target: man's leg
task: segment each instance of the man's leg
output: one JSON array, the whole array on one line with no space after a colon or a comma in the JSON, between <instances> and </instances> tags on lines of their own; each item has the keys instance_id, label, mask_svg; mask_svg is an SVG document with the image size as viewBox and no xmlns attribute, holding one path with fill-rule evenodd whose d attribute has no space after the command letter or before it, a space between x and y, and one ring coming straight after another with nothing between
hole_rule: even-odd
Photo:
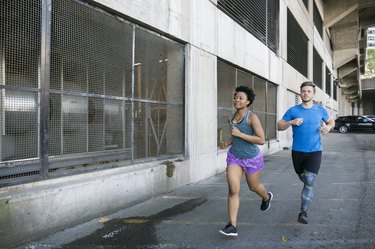
<instances>
[{"instance_id":1,"label":"man's leg","mask_svg":"<svg viewBox=\"0 0 375 249\"><path fill-rule=\"evenodd\" d=\"M305 183L305 173L303 172L304 173L297 174L302 183Z\"/></svg>"},{"instance_id":2,"label":"man's leg","mask_svg":"<svg viewBox=\"0 0 375 249\"><path fill-rule=\"evenodd\" d=\"M304 173L299 175L301 180L304 184L301 195L301 213L300 213L298 218L298 222L305 224L309 223L308 222L307 217L307 211L311 203L313 197L314 191L314 182L316 175L316 174L306 171L304 171Z\"/></svg>"}]
</instances>

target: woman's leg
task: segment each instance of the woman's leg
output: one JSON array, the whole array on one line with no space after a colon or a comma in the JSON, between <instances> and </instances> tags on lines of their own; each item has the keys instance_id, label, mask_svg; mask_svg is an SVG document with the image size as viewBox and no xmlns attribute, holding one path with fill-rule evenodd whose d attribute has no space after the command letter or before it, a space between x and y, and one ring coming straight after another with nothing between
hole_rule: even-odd
<instances>
[{"instance_id":1,"label":"woman's leg","mask_svg":"<svg viewBox=\"0 0 375 249\"><path fill-rule=\"evenodd\" d=\"M246 179L250 190L256 193L261 197L263 201L267 201L269 198L269 196L265 187L260 181L261 170L254 174L246 174Z\"/></svg>"},{"instance_id":2,"label":"woman's leg","mask_svg":"<svg viewBox=\"0 0 375 249\"><path fill-rule=\"evenodd\" d=\"M239 208L240 200L239 198L240 188L241 179L243 174L243 170L241 167L234 165L228 165L227 168L227 181L229 190L228 195L228 209L229 223L233 225L233 226L237 226L237 217Z\"/></svg>"}]
</instances>

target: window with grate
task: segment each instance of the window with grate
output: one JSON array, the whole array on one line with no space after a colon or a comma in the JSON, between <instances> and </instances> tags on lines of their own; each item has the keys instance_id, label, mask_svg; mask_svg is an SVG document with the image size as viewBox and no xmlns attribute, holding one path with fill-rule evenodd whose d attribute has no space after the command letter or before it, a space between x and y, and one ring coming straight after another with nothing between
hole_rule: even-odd
<instances>
[{"instance_id":1,"label":"window with grate","mask_svg":"<svg viewBox=\"0 0 375 249\"><path fill-rule=\"evenodd\" d=\"M119 21L115 18L79 2L58 0L53 2L52 7L51 54L51 80L49 136L49 155L56 156L93 152L102 152L108 150L121 150L124 158L131 160L131 126L129 121L131 116L131 103L127 97L131 97L132 45L133 28L130 24Z\"/></svg>"},{"instance_id":2,"label":"window with grate","mask_svg":"<svg viewBox=\"0 0 375 249\"><path fill-rule=\"evenodd\" d=\"M39 121L40 85L39 64L41 53L41 20L42 6L41 1L2 1L0 11L0 128L0 181L7 178L20 177L35 175L38 176L40 168L38 161L39 146L38 142L39 126ZM19 170L18 166L22 168L27 168L26 172L23 170Z\"/></svg>"},{"instance_id":3,"label":"window with grate","mask_svg":"<svg viewBox=\"0 0 375 249\"><path fill-rule=\"evenodd\" d=\"M272 51L276 53L278 49L279 35L279 1L271 0L267 0L267 45Z\"/></svg>"},{"instance_id":4,"label":"window with grate","mask_svg":"<svg viewBox=\"0 0 375 249\"><path fill-rule=\"evenodd\" d=\"M323 37L323 21L319 11L316 5L315 1L314 0L313 13L313 18L314 24L318 31L321 37Z\"/></svg>"},{"instance_id":5,"label":"window with grate","mask_svg":"<svg viewBox=\"0 0 375 249\"><path fill-rule=\"evenodd\" d=\"M232 102L233 98L232 92L233 93L236 86L237 72L236 68L219 60L217 62L217 97L218 111L217 116L218 136L218 140L217 142L219 146L220 141L227 141L231 138L231 134L229 133L228 124L227 118L230 116L233 111L233 106ZM246 85L252 84L252 78L247 80L251 82L246 82Z\"/></svg>"},{"instance_id":6,"label":"window with grate","mask_svg":"<svg viewBox=\"0 0 375 249\"><path fill-rule=\"evenodd\" d=\"M266 95L267 81L259 77L255 76L253 76L253 87L252 87L256 95L254 102L252 106L252 110L256 113L261 123L264 130L265 133L266 131L266 121L267 117L266 113L267 109L266 103L267 103Z\"/></svg>"},{"instance_id":7,"label":"window with grate","mask_svg":"<svg viewBox=\"0 0 375 249\"><path fill-rule=\"evenodd\" d=\"M245 29L253 35L263 43L274 52L276 53L278 48L278 44L279 28L278 24L279 16L279 0L218 0L217 3L218 8L224 12Z\"/></svg>"},{"instance_id":8,"label":"window with grate","mask_svg":"<svg viewBox=\"0 0 375 249\"><path fill-rule=\"evenodd\" d=\"M322 89L322 76L323 78L322 69L322 64L323 62L319 54L314 47L313 54L313 80L316 85L317 86Z\"/></svg>"},{"instance_id":9,"label":"window with grate","mask_svg":"<svg viewBox=\"0 0 375 249\"><path fill-rule=\"evenodd\" d=\"M36 174L38 179L42 179L39 175L57 176L61 173L87 171L105 163L121 160L131 165L136 159L153 160L158 157L181 155L184 151L184 45L178 43L119 18L84 2L69 0L53 0L50 8L45 7L47 1L3 1L0 10L0 92L0 186L21 180L21 176ZM49 138L46 148L39 144L43 137ZM51 42L49 46L42 46L42 37ZM46 53L50 54L48 62L42 62L41 57L45 58ZM49 23L48 28L41 28L44 20ZM40 163L40 158L47 158L45 166ZM41 123L48 123L47 129L41 129ZM49 72L50 77L41 77L45 71ZM46 109L49 116L42 115ZM40 99L49 99L46 103ZM42 166L43 174L39 173Z\"/></svg>"},{"instance_id":10,"label":"window with grate","mask_svg":"<svg viewBox=\"0 0 375 249\"><path fill-rule=\"evenodd\" d=\"M184 107L183 103L184 95L184 85L182 84L184 79L184 63L183 46L162 38L143 29L137 28L135 32L135 80L134 84L135 100L134 120L135 140L135 159L164 155L180 154L184 152L183 142L184 134Z\"/></svg>"},{"instance_id":11,"label":"window with grate","mask_svg":"<svg viewBox=\"0 0 375 249\"><path fill-rule=\"evenodd\" d=\"M54 1L52 6L51 69L51 80L49 136L49 154L53 156L92 152L97 152L116 149L130 149L130 124L122 124L123 120L127 120L130 104L124 97L131 97L131 67L132 29L131 25L120 22L110 16L95 10L78 2L70 1Z\"/></svg>"},{"instance_id":12,"label":"window with grate","mask_svg":"<svg viewBox=\"0 0 375 249\"><path fill-rule=\"evenodd\" d=\"M336 100L337 100L337 88L338 88L334 83L333 88L333 99Z\"/></svg>"},{"instance_id":13,"label":"window with grate","mask_svg":"<svg viewBox=\"0 0 375 249\"><path fill-rule=\"evenodd\" d=\"M287 21L287 62L294 68L303 75L307 78L308 48L308 41L307 37L288 8Z\"/></svg>"},{"instance_id":14,"label":"window with grate","mask_svg":"<svg viewBox=\"0 0 375 249\"><path fill-rule=\"evenodd\" d=\"M266 96L267 102L266 125L267 124L265 129L266 135L268 139L276 139L276 135L277 111L277 85L274 84L270 82L267 82Z\"/></svg>"},{"instance_id":15,"label":"window with grate","mask_svg":"<svg viewBox=\"0 0 375 249\"><path fill-rule=\"evenodd\" d=\"M217 66L218 82L217 80L218 90L217 94L218 104L218 146L220 141L225 141L230 139L231 135L228 128L228 117L234 112L233 105L233 94L236 87L241 85L251 87L256 95L254 102L251 106L250 109L255 112L260 120L265 133L266 139L276 139L276 120L277 86L263 79L252 74L239 69L220 60L218 60Z\"/></svg>"},{"instance_id":16,"label":"window with grate","mask_svg":"<svg viewBox=\"0 0 375 249\"><path fill-rule=\"evenodd\" d=\"M326 88L326 92L330 97L331 95L331 73L328 68L327 66L326 68L326 86L325 90Z\"/></svg>"},{"instance_id":17,"label":"window with grate","mask_svg":"<svg viewBox=\"0 0 375 249\"><path fill-rule=\"evenodd\" d=\"M55 155L109 151L118 152L119 158L128 160L183 153L184 130L183 93L183 46L141 28L135 28L132 24L118 20L117 18L78 2L77 1L55 1L53 7L51 88L55 90L51 96L51 113L50 132L51 139L50 154ZM135 49L135 62L132 66L133 45ZM131 75L134 69L134 89ZM135 44L132 43L135 34Z\"/></svg>"}]
</instances>

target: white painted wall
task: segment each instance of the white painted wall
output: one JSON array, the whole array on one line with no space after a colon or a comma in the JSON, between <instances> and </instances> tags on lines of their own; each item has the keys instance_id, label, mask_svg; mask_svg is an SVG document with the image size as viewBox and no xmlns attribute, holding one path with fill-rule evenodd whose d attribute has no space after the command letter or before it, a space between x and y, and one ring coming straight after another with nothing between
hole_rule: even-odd
<instances>
[{"instance_id":1,"label":"white painted wall","mask_svg":"<svg viewBox=\"0 0 375 249\"><path fill-rule=\"evenodd\" d=\"M188 143L190 160L190 173L193 181L197 181L219 173L216 166L217 142L217 123L217 119L216 66L216 57L209 53L189 45L189 74L191 77L188 84L187 98L189 99L188 115L187 119L188 121L189 139Z\"/></svg>"}]
</instances>

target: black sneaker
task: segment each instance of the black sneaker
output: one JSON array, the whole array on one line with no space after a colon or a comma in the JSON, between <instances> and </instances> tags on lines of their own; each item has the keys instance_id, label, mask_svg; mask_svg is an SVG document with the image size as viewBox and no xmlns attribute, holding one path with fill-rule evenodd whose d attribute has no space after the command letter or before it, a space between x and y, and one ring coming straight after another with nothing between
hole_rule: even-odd
<instances>
[{"instance_id":1,"label":"black sneaker","mask_svg":"<svg viewBox=\"0 0 375 249\"><path fill-rule=\"evenodd\" d=\"M227 224L229 225L226 225L223 229L219 230L220 233L227 236L238 236L237 229L231 224Z\"/></svg>"},{"instance_id":2,"label":"black sneaker","mask_svg":"<svg viewBox=\"0 0 375 249\"><path fill-rule=\"evenodd\" d=\"M307 213L306 211L301 211L298 216L298 222L304 224L308 224L308 220Z\"/></svg>"},{"instance_id":3,"label":"black sneaker","mask_svg":"<svg viewBox=\"0 0 375 249\"><path fill-rule=\"evenodd\" d=\"M266 193L268 194L269 198L267 201L263 201L263 199L260 207L260 209L263 211L267 211L271 206L271 202L273 198L273 194L270 192Z\"/></svg>"}]
</instances>

